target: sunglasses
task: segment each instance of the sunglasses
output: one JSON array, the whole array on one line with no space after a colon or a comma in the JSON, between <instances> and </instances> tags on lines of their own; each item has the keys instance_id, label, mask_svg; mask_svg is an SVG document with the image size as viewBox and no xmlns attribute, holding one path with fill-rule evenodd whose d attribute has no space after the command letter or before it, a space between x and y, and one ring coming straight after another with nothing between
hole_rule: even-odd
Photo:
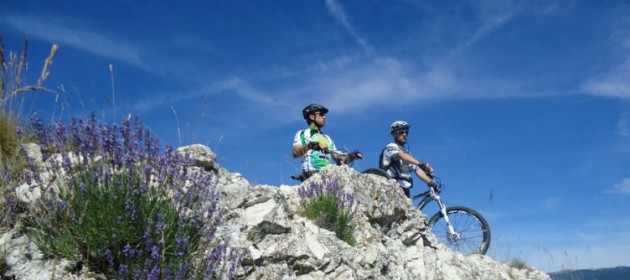
<instances>
[{"instance_id":1,"label":"sunglasses","mask_svg":"<svg viewBox=\"0 0 630 280\"><path fill-rule=\"evenodd\" d=\"M409 131L407 130L398 130L400 131L396 131L395 134L402 135L404 134L407 135L409 134Z\"/></svg>"}]
</instances>

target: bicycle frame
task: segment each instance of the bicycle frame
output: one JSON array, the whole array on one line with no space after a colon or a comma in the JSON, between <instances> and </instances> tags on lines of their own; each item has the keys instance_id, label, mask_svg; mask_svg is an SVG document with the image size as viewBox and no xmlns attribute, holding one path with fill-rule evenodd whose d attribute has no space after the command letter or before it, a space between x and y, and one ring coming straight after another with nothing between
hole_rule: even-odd
<instances>
[{"instance_id":1,"label":"bicycle frame","mask_svg":"<svg viewBox=\"0 0 630 280\"><path fill-rule=\"evenodd\" d=\"M440 197L443 186L438 178L432 173L429 176L438 184L430 184L428 191L416 195L411 198L413 202L419 210L423 210L428 203L432 201L436 201L439 211L428 219L428 223L430 230L440 242L452 249L460 252L466 255L475 253L480 254L485 254L490 244L491 235L489 226L487 222L479 213L472 209L461 206L456 206L446 207ZM361 172L381 176L390 179L389 175L382 169L371 168Z\"/></svg>"}]
</instances>

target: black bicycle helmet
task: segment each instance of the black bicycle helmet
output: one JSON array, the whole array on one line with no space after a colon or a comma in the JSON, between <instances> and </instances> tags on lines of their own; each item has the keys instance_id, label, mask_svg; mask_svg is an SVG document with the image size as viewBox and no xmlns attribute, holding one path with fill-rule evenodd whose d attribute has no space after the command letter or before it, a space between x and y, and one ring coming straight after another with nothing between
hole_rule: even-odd
<instances>
[{"instance_id":1,"label":"black bicycle helmet","mask_svg":"<svg viewBox=\"0 0 630 280\"><path fill-rule=\"evenodd\" d=\"M391 124L390 129L391 127L391 133L393 133L400 130L407 130L411 127L410 126L407 122L399 120L400 121L395 121L395 122Z\"/></svg>"},{"instance_id":2,"label":"black bicycle helmet","mask_svg":"<svg viewBox=\"0 0 630 280\"><path fill-rule=\"evenodd\" d=\"M304 119L309 119L309 115L313 114L317 112L322 112L320 113L326 114L328 111L328 109L323 106L319 104L314 104L316 103L312 104L311 104L305 107L302 111Z\"/></svg>"}]
</instances>

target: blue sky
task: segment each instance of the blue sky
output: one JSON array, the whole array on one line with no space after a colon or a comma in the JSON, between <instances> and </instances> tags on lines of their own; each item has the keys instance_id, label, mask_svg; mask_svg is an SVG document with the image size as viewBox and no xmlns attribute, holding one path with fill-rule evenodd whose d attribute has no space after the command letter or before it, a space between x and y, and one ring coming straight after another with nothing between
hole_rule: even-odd
<instances>
[{"instance_id":1,"label":"blue sky","mask_svg":"<svg viewBox=\"0 0 630 280\"><path fill-rule=\"evenodd\" d=\"M0 30L7 50L21 51L23 34L29 37L27 82L35 83L53 42L60 47L45 85L59 94L31 93L36 114L52 119L65 119L95 110L108 121L118 120L130 114L139 116L164 143L178 146L201 142L217 152L219 163L230 171L242 173L252 184L295 184L288 176L298 173L299 160L290 157L293 134L306 126L299 111L309 103L318 102L331 109L324 131L332 136L338 146L364 151L365 158L352 166L358 170L376 166L380 150L391 140L387 127L395 120L403 119L412 124L409 149L416 157L431 162L446 185L443 197L448 205L464 205L479 210L491 223L493 238L489 255L502 262L516 258L545 271L630 265L626 256L630 248L630 79L630 6L624 1L418 1L411 0L213 1L64 1L60 3L26 0L16 1L0 0ZM411 193L422 191L424 186L416 186Z\"/></svg>"}]
</instances>

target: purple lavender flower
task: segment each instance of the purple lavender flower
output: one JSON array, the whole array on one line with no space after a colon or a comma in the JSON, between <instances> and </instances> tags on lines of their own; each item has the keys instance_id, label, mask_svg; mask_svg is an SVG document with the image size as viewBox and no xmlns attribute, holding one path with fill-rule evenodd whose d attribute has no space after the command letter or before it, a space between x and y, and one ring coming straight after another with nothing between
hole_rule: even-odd
<instances>
[{"instance_id":1,"label":"purple lavender flower","mask_svg":"<svg viewBox=\"0 0 630 280\"><path fill-rule=\"evenodd\" d=\"M195 246L209 246L207 259L213 261L201 269L211 275L226 261L227 243L220 243L217 247L214 234L222 221L225 210L218 207L220 197L211 173L188 172L191 161L189 156L176 155L171 146L166 146L160 155L160 140L150 137L150 131L142 126L136 117L131 124L127 119L119 125L105 125L97 121L94 111L87 120L73 118L69 128L60 123L45 128L42 121L33 119L42 152L49 158L51 152L61 152L68 147L77 148L76 155L81 159L80 168L73 166L69 153L62 153L48 171L52 173L62 169L69 175L81 170L81 176L67 178L66 182L73 187L72 201L65 197L61 201L46 200L48 206L67 211L64 220L76 221L75 213L85 213L71 207L91 207L98 204L81 202L90 187L90 195L103 195L105 200L117 201L116 207L124 207L125 214L112 219L105 219L115 227L125 227L140 224L144 230L142 236L130 237L134 244L127 243L123 248L113 246L103 252L100 259L109 265L114 273L130 278L129 272L137 279L185 279L191 276L190 254L199 248ZM165 197L174 200L175 213L179 213L179 219L166 220L165 213L157 212L157 221L145 216L144 201L156 201L161 205L166 202ZM108 238L123 238L125 233L113 230ZM152 176L157 177L161 185L155 188L150 180ZM190 216L186 215L185 209L200 209ZM30 164L31 174L40 174L35 166ZM116 263L116 257L122 257L125 263ZM50 197L57 197L49 188ZM171 259L162 260L162 253ZM234 256L239 264L242 257ZM29 185L33 178L27 174ZM171 240L165 240L164 236L171 236ZM97 155L103 160L94 160ZM173 235L168 230L178 231ZM237 264L231 263L230 270ZM89 216L81 216L82 221ZM114 267L118 267L118 272L114 272ZM42 179L35 178L39 184ZM186 185L186 192L181 191ZM59 193L59 198L65 194Z\"/></svg>"},{"instance_id":2,"label":"purple lavender flower","mask_svg":"<svg viewBox=\"0 0 630 280\"><path fill-rule=\"evenodd\" d=\"M68 206L67 202L63 201L59 201L59 206L61 211L62 209L62 211L68 208Z\"/></svg>"},{"instance_id":3,"label":"purple lavender flower","mask_svg":"<svg viewBox=\"0 0 630 280\"><path fill-rule=\"evenodd\" d=\"M151 247L151 258L157 261L159 260L161 255L160 254L160 248L156 245L155 245Z\"/></svg>"},{"instance_id":4,"label":"purple lavender flower","mask_svg":"<svg viewBox=\"0 0 630 280\"><path fill-rule=\"evenodd\" d=\"M65 154L63 158L62 166L64 170L68 173L72 172L73 168L71 160L68 154Z\"/></svg>"},{"instance_id":5,"label":"purple lavender flower","mask_svg":"<svg viewBox=\"0 0 630 280\"><path fill-rule=\"evenodd\" d=\"M155 264L148 275L146 279L149 280L156 280L160 279L160 271L161 271L157 264Z\"/></svg>"},{"instance_id":6,"label":"purple lavender flower","mask_svg":"<svg viewBox=\"0 0 630 280\"><path fill-rule=\"evenodd\" d=\"M85 184L86 183L80 182L78 187L80 192L80 193L84 195L87 191Z\"/></svg>"},{"instance_id":7,"label":"purple lavender flower","mask_svg":"<svg viewBox=\"0 0 630 280\"><path fill-rule=\"evenodd\" d=\"M123 255L128 258L134 256L135 252L134 250L128 242L123 248Z\"/></svg>"},{"instance_id":8,"label":"purple lavender flower","mask_svg":"<svg viewBox=\"0 0 630 280\"><path fill-rule=\"evenodd\" d=\"M109 267L112 268L114 265L114 259L112 253L110 249L106 249L105 252L105 256L108 262Z\"/></svg>"},{"instance_id":9,"label":"purple lavender flower","mask_svg":"<svg viewBox=\"0 0 630 280\"><path fill-rule=\"evenodd\" d=\"M128 271L128 266L123 264L122 263L119 267L119 271L120 273L125 275L128 274L129 270Z\"/></svg>"},{"instance_id":10,"label":"purple lavender flower","mask_svg":"<svg viewBox=\"0 0 630 280\"><path fill-rule=\"evenodd\" d=\"M16 128L16 132L19 139L23 138L24 132L24 131L23 127L18 125Z\"/></svg>"}]
</instances>

